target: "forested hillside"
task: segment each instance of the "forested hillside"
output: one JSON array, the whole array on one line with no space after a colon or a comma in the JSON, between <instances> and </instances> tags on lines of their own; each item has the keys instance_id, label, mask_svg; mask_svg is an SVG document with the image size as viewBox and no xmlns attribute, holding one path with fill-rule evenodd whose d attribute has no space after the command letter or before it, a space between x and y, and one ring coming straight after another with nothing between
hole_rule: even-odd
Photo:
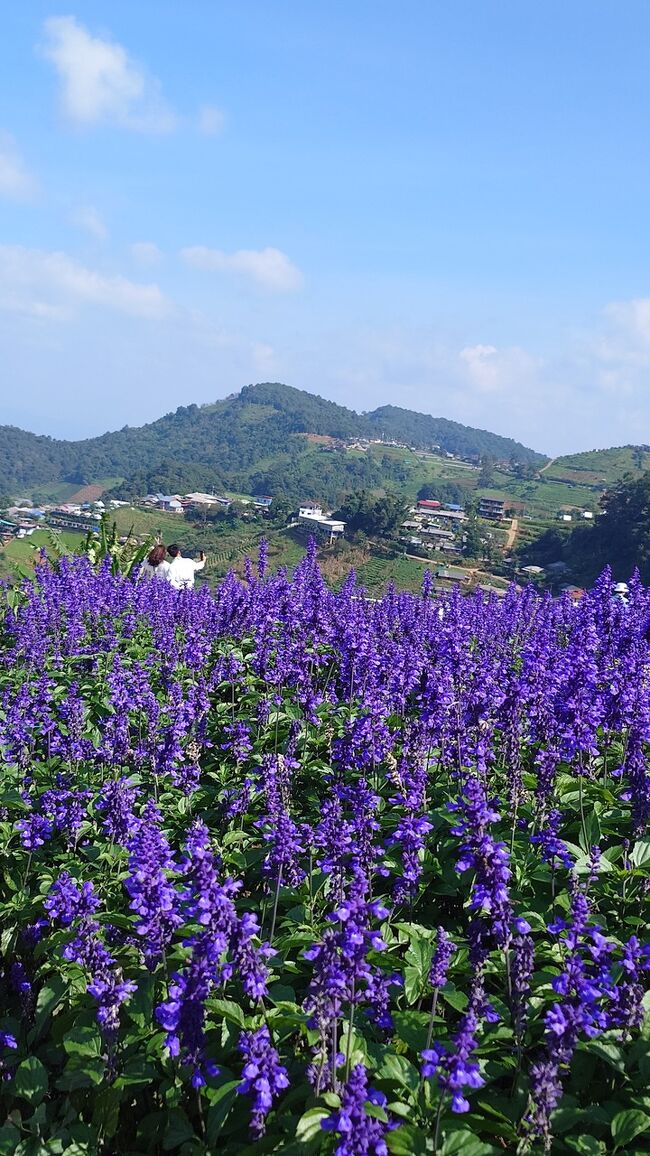
<instances>
[{"instance_id":1,"label":"forested hillside","mask_svg":"<svg viewBox=\"0 0 650 1156\"><path fill-rule=\"evenodd\" d=\"M462 456L488 457L504 461L512 460L524 464L542 465L545 459L543 455L527 449L512 439L496 435L490 432L465 426L459 423L442 418L438 418L393 406L383 406L367 415L373 430L373 435L408 443L417 448L426 449L436 445L445 451Z\"/></svg>"},{"instance_id":2,"label":"forested hillside","mask_svg":"<svg viewBox=\"0 0 650 1156\"><path fill-rule=\"evenodd\" d=\"M306 433L337 440L381 437L387 440L405 441L424 449L438 446L444 451L543 465L543 456L516 442L494 434L393 407L361 415L312 394L275 383L246 386L238 395L206 406L186 405L148 425L106 433L100 437L74 442L39 436L11 427L0 427L0 493L23 492L43 485L68 482L81 485L111 476L125 479L120 491L126 498L150 489L209 488L227 485L249 491L268 490L296 496L318 483L318 493L333 500L338 492L360 486L376 486L391 480L391 462L343 454L315 453Z\"/></svg>"},{"instance_id":3,"label":"forested hillside","mask_svg":"<svg viewBox=\"0 0 650 1156\"><path fill-rule=\"evenodd\" d=\"M560 560L569 565L573 579L584 585L590 585L606 565L610 566L616 579L627 580L635 567L639 569L643 582L650 582L650 470L635 478L628 475L609 488L600 500L601 514L592 526L581 525L571 529L551 528L525 551L525 560L545 565Z\"/></svg>"}]
</instances>

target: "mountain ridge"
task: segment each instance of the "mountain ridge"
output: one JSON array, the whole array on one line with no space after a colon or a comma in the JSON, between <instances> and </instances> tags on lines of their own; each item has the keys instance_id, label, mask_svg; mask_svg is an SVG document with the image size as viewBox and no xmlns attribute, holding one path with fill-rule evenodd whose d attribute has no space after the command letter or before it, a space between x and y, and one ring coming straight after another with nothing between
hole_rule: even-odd
<instances>
[{"instance_id":1,"label":"mountain ridge","mask_svg":"<svg viewBox=\"0 0 650 1156\"><path fill-rule=\"evenodd\" d=\"M540 466L549 459L513 439L444 419L388 405L363 414L303 390L269 382L245 386L238 394L204 405L184 405L152 422L73 441L28 432L14 426L0 426L0 491L7 492L66 482L85 484L107 477L144 480L147 473L163 476L168 466L177 477L179 463L189 476L201 469L203 484L270 488L279 470L294 467L296 492L306 484L295 464L310 465L305 433L343 441L378 438L406 442L423 450L439 446L441 450L461 456L489 457ZM381 470L350 458L333 469L321 460L327 494L355 485L381 485Z\"/></svg>"}]
</instances>

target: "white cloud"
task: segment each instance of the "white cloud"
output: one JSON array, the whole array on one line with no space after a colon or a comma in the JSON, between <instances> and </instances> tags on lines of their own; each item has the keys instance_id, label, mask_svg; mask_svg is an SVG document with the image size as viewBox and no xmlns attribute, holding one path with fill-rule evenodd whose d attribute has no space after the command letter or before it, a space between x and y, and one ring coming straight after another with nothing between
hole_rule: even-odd
<instances>
[{"instance_id":1,"label":"white cloud","mask_svg":"<svg viewBox=\"0 0 650 1156\"><path fill-rule=\"evenodd\" d=\"M251 352L252 354L252 362L256 373L263 375L268 375L276 372L277 368L277 363L276 352L273 346L264 342L257 341L253 343Z\"/></svg>"},{"instance_id":2,"label":"white cloud","mask_svg":"<svg viewBox=\"0 0 650 1156\"><path fill-rule=\"evenodd\" d=\"M213 106L204 105L199 111L197 124L199 132L203 135L208 136L214 136L220 134L223 130L225 123L225 115L221 110Z\"/></svg>"},{"instance_id":3,"label":"white cloud","mask_svg":"<svg viewBox=\"0 0 650 1156\"><path fill-rule=\"evenodd\" d=\"M123 46L114 40L93 35L72 16L56 16L45 21L42 53L53 65L60 81L62 106L67 117L81 127L101 123L115 124L137 131L163 133L174 129L178 121L161 97L159 83L131 58Z\"/></svg>"},{"instance_id":4,"label":"white cloud","mask_svg":"<svg viewBox=\"0 0 650 1156\"><path fill-rule=\"evenodd\" d=\"M137 242L130 245L131 254L134 260L139 264L145 266L153 266L161 263L163 255L158 246L152 242Z\"/></svg>"},{"instance_id":5,"label":"white cloud","mask_svg":"<svg viewBox=\"0 0 650 1156\"><path fill-rule=\"evenodd\" d=\"M81 206L74 210L71 216L71 220L74 225L100 241L105 241L108 237L108 229L101 215L98 210L91 206Z\"/></svg>"},{"instance_id":6,"label":"white cloud","mask_svg":"<svg viewBox=\"0 0 650 1156\"><path fill-rule=\"evenodd\" d=\"M471 347L466 347L461 350L459 356L466 366L470 378L480 389L488 391L499 387L499 374L498 351L496 347L492 345L479 344Z\"/></svg>"},{"instance_id":7,"label":"white cloud","mask_svg":"<svg viewBox=\"0 0 650 1156\"><path fill-rule=\"evenodd\" d=\"M623 337L629 347L639 346L643 347L650 346L650 298L638 298L625 301L613 302L607 305L604 310L605 319L617 333L619 343Z\"/></svg>"},{"instance_id":8,"label":"white cloud","mask_svg":"<svg viewBox=\"0 0 650 1156\"><path fill-rule=\"evenodd\" d=\"M157 285L137 283L121 276L100 274L86 267L62 252L51 252L14 246L0 246L0 309L23 312L38 316L53 317L61 319L73 315L76 310L85 305L97 306L132 316L154 319L166 317L172 308Z\"/></svg>"},{"instance_id":9,"label":"white cloud","mask_svg":"<svg viewBox=\"0 0 650 1156\"><path fill-rule=\"evenodd\" d=\"M18 151L13 137L8 133L0 133L0 196L19 201L28 200L33 196L36 190L36 182L27 169Z\"/></svg>"},{"instance_id":10,"label":"white cloud","mask_svg":"<svg viewBox=\"0 0 650 1156\"><path fill-rule=\"evenodd\" d=\"M223 251L200 246L184 248L180 253L186 263L196 268L208 271L233 272L247 277L267 289L279 292L290 292L300 289L303 283L303 275L296 265L281 251L275 248L268 247L262 250L239 250L230 254Z\"/></svg>"},{"instance_id":11,"label":"white cloud","mask_svg":"<svg viewBox=\"0 0 650 1156\"><path fill-rule=\"evenodd\" d=\"M459 354L459 358L464 364L468 378L477 390L483 393L499 393L512 389L520 389L529 380L539 364L536 358L519 347L512 347L500 350L495 346L487 343L464 347Z\"/></svg>"}]
</instances>

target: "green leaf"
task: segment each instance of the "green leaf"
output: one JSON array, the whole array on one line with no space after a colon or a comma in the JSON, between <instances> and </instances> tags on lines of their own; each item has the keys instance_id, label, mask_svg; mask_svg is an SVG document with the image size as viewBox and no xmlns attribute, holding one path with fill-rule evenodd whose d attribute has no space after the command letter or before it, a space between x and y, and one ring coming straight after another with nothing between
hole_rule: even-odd
<instances>
[{"instance_id":1,"label":"green leaf","mask_svg":"<svg viewBox=\"0 0 650 1156\"><path fill-rule=\"evenodd\" d=\"M235 1001L224 999L210 999L207 1003L210 1012L222 1015L226 1021L230 1022L243 1029L245 1026L245 1017L241 1007Z\"/></svg>"},{"instance_id":2,"label":"green leaf","mask_svg":"<svg viewBox=\"0 0 650 1156\"><path fill-rule=\"evenodd\" d=\"M385 1135L385 1141L389 1151L396 1156L424 1156L427 1152L426 1135L421 1129L409 1124L405 1124L390 1132Z\"/></svg>"},{"instance_id":3,"label":"green leaf","mask_svg":"<svg viewBox=\"0 0 650 1156\"><path fill-rule=\"evenodd\" d=\"M308 1143L317 1137L322 1134L321 1121L326 1118L330 1114L327 1109L320 1107L314 1107L306 1111L302 1116L298 1122L296 1130L296 1140L301 1143Z\"/></svg>"},{"instance_id":4,"label":"green leaf","mask_svg":"<svg viewBox=\"0 0 650 1156\"><path fill-rule=\"evenodd\" d=\"M173 1109L168 1113L167 1123L162 1146L165 1151L169 1151L180 1146L194 1137L194 1130L186 1114L180 1109Z\"/></svg>"},{"instance_id":5,"label":"green leaf","mask_svg":"<svg viewBox=\"0 0 650 1156\"><path fill-rule=\"evenodd\" d=\"M14 1156L20 1140L20 1132L10 1122L0 1126L0 1156Z\"/></svg>"},{"instance_id":6,"label":"green leaf","mask_svg":"<svg viewBox=\"0 0 650 1156\"><path fill-rule=\"evenodd\" d=\"M565 1137L564 1141L569 1148L583 1156L606 1156L606 1146L603 1142L590 1135L581 1135L576 1137Z\"/></svg>"},{"instance_id":7,"label":"green leaf","mask_svg":"<svg viewBox=\"0 0 650 1156\"><path fill-rule=\"evenodd\" d=\"M125 1064L113 1086L121 1089L127 1086L131 1086L141 1084L151 1084L157 1077L156 1067L145 1059L143 1055L133 1055Z\"/></svg>"},{"instance_id":8,"label":"green leaf","mask_svg":"<svg viewBox=\"0 0 650 1156\"><path fill-rule=\"evenodd\" d=\"M626 1145L638 1135L650 1128L650 1116L638 1109L629 1109L619 1112L613 1119L611 1125L611 1131L615 1144L614 1151Z\"/></svg>"},{"instance_id":9,"label":"green leaf","mask_svg":"<svg viewBox=\"0 0 650 1156\"><path fill-rule=\"evenodd\" d=\"M69 1091L95 1086L101 1084L105 1077L105 1064L101 1058L77 1053L72 1053L69 1058L62 1074L56 1082L57 1089Z\"/></svg>"},{"instance_id":10,"label":"green leaf","mask_svg":"<svg viewBox=\"0 0 650 1156\"><path fill-rule=\"evenodd\" d=\"M279 983L274 983L269 989L268 994L270 999L275 1003L287 1003L295 1005L296 997L295 990L291 987L287 985Z\"/></svg>"},{"instance_id":11,"label":"green leaf","mask_svg":"<svg viewBox=\"0 0 650 1156\"><path fill-rule=\"evenodd\" d=\"M68 986L65 980L57 976L52 979L49 984L43 986L38 995L33 1033L34 1039L38 1038L47 1022L68 991Z\"/></svg>"},{"instance_id":12,"label":"green leaf","mask_svg":"<svg viewBox=\"0 0 650 1156\"><path fill-rule=\"evenodd\" d=\"M456 1010L462 1012L466 1009L468 1002L468 997L462 992L455 990L450 984L448 988L442 988L440 991L441 998Z\"/></svg>"},{"instance_id":13,"label":"green leaf","mask_svg":"<svg viewBox=\"0 0 650 1156\"><path fill-rule=\"evenodd\" d=\"M152 1021L152 1017L154 990L153 976L147 975L139 979L137 989L126 1005L126 1012L131 1019L138 1027L143 1028Z\"/></svg>"},{"instance_id":14,"label":"green leaf","mask_svg":"<svg viewBox=\"0 0 650 1156\"><path fill-rule=\"evenodd\" d=\"M640 867L650 861L650 836L645 836L637 841L631 851L629 857L630 864L635 867Z\"/></svg>"},{"instance_id":15,"label":"green leaf","mask_svg":"<svg viewBox=\"0 0 650 1156\"><path fill-rule=\"evenodd\" d=\"M97 1057L101 1055L103 1050L101 1038L97 1029L90 1026L77 1026L67 1033L63 1040L63 1046L66 1052L70 1055L74 1054Z\"/></svg>"},{"instance_id":16,"label":"green leaf","mask_svg":"<svg viewBox=\"0 0 650 1156\"><path fill-rule=\"evenodd\" d=\"M441 1156L477 1156L491 1156L496 1150L492 1145L485 1143L468 1130L462 1130L449 1133L445 1138L441 1150Z\"/></svg>"},{"instance_id":17,"label":"green leaf","mask_svg":"<svg viewBox=\"0 0 650 1156\"><path fill-rule=\"evenodd\" d=\"M207 1115L206 1132L206 1139L208 1148L212 1148L216 1143L219 1134L237 1098L237 1090L240 1084L240 1080L232 1080L214 1089L209 1090L210 1107Z\"/></svg>"},{"instance_id":18,"label":"green leaf","mask_svg":"<svg viewBox=\"0 0 650 1156\"><path fill-rule=\"evenodd\" d=\"M413 1064L403 1056L399 1056L393 1053L387 1053L376 1073L378 1079L392 1081L411 1090L416 1090L420 1081L419 1073Z\"/></svg>"},{"instance_id":19,"label":"green leaf","mask_svg":"<svg viewBox=\"0 0 650 1156\"><path fill-rule=\"evenodd\" d=\"M429 1018L427 1013L411 1010L398 1012L393 1015L397 1037L416 1051L422 1051L426 1046Z\"/></svg>"},{"instance_id":20,"label":"green leaf","mask_svg":"<svg viewBox=\"0 0 650 1156\"><path fill-rule=\"evenodd\" d=\"M120 1090L113 1085L107 1085L98 1089L93 1098L93 1123L98 1129L101 1134L110 1139L114 1136L118 1126L120 1107L122 1099Z\"/></svg>"},{"instance_id":21,"label":"green leaf","mask_svg":"<svg viewBox=\"0 0 650 1156\"><path fill-rule=\"evenodd\" d=\"M426 978L419 969L413 966L406 966L404 973L404 992L408 1003L415 1004L421 997L424 993L426 982Z\"/></svg>"},{"instance_id":22,"label":"green leaf","mask_svg":"<svg viewBox=\"0 0 650 1156\"><path fill-rule=\"evenodd\" d=\"M29 1057L17 1067L14 1079L14 1088L17 1094L27 1099L34 1105L39 1104L48 1091L48 1076L46 1068L36 1057Z\"/></svg>"},{"instance_id":23,"label":"green leaf","mask_svg":"<svg viewBox=\"0 0 650 1156\"><path fill-rule=\"evenodd\" d=\"M580 1044L578 1049L589 1052L597 1056L614 1069L621 1074L625 1074L625 1053L622 1048L615 1044L600 1040L589 1040Z\"/></svg>"},{"instance_id":24,"label":"green leaf","mask_svg":"<svg viewBox=\"0 0 650 1156\"><path fill-rule=\"evenodd\" d=\"M552 1115L551 1120L551 1128L554 1134L563 1133L577 1125L578 1123L584 1126L585 1120L585 1114L583 1110L579 1108L571 1106L567 1106L558 1108Z\"/></svg>"}]
</instances>

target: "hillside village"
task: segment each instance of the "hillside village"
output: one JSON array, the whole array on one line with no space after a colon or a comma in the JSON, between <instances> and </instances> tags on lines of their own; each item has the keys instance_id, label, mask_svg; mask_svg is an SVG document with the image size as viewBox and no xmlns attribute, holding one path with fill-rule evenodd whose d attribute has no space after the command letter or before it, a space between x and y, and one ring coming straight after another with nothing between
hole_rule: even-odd
<instances>
[{"instance_id":1,"label":"hillside village","mask_svg":"<svg viewBox=\"0 0 650 1156\"><path fill-rule=\"evenodd\" d=\"M316 537L328 581L338 584L353 567L369 592L379 592L392 580L398 588L419 589L424 566L431 569L440 588L481 586L501 591L513 580L580 596L580 573L564 558L563 543L575 528L595 526L603 493L624 476L641 477L650 466L650 450L645 445L582 453L551 460L507 438L390 406L362 416L303 391L273 383L247 387L238 394L209 406L183 406L148 426L124 430L82 443L57 442L1 426L6 443L4 497L0 502L0 576L12 577L16 561L28 565L33 546L47 547L51 533L71 549L108 514L120 535L178 541L188 550L205 548L210 558L205 580L216 581L231 567L238 569L266 535L273 566L295 566L310 536ZM543 558L535 555L536 542L544 541ZM155 463L143 470L135 465L144 460Z\"/></svg>"},{"instance_id":2,"label":"hillside village","mask_svg":"<svg viewBox=\"0 0 650 1156\"><path fill-rule=\"evenodd\" d=\"M431 567L439 589L458 584L469 589L477 586L501 595L512 578L581 596L582 589L571 584L565 564L556 560L547 566L517 565L516 546L526 539L527 528L541 532L553 522L593 521L593 509L559 509L553 517L532 520L519 500L475 494L467 503L447 502L434 498L418 498L411 504L403 503L403 517L388 534L364 544L385 581L391 579L391 559L397 561L406 585L421 581L424 565ZM270 534L281 548L283 536L303 547L312 535L327 558L328 551L341 559L341 550L349 549L351 563L358 562L357 534L349 531L345 520L320 502L308 501L291 510L272 528L268 527L274 513L274 495L245 496L201 491L167 494L160 492L146 494L131 502L115 498L92 496L100 487L87 486L68 501L36 504L25 498L7 506L0 519L0 548L8 560L13 556L12 542L32 547L47 545L43 533L64 534L68 542L98 530L103 516L117 521L126 536L139 517L148 516L152 528L158 518L157 535L185 540L189 529L202 528L209 545L218 518L225 527L227 519L248 531L249 537L242 540L249 549L261 536ZM445 453L445 459L478 473L480 466ZM352 442L350 448L367 453L373 443ZM383 444L394 450L416 451L393 441ZM239 564L236 547L228 552L228 561ZM222 567L217 566L214 576L220 578ZM135 537L146 538L141 529ZM284 561L282 548L278 564Z\"/></svg>"}]
</instances>

